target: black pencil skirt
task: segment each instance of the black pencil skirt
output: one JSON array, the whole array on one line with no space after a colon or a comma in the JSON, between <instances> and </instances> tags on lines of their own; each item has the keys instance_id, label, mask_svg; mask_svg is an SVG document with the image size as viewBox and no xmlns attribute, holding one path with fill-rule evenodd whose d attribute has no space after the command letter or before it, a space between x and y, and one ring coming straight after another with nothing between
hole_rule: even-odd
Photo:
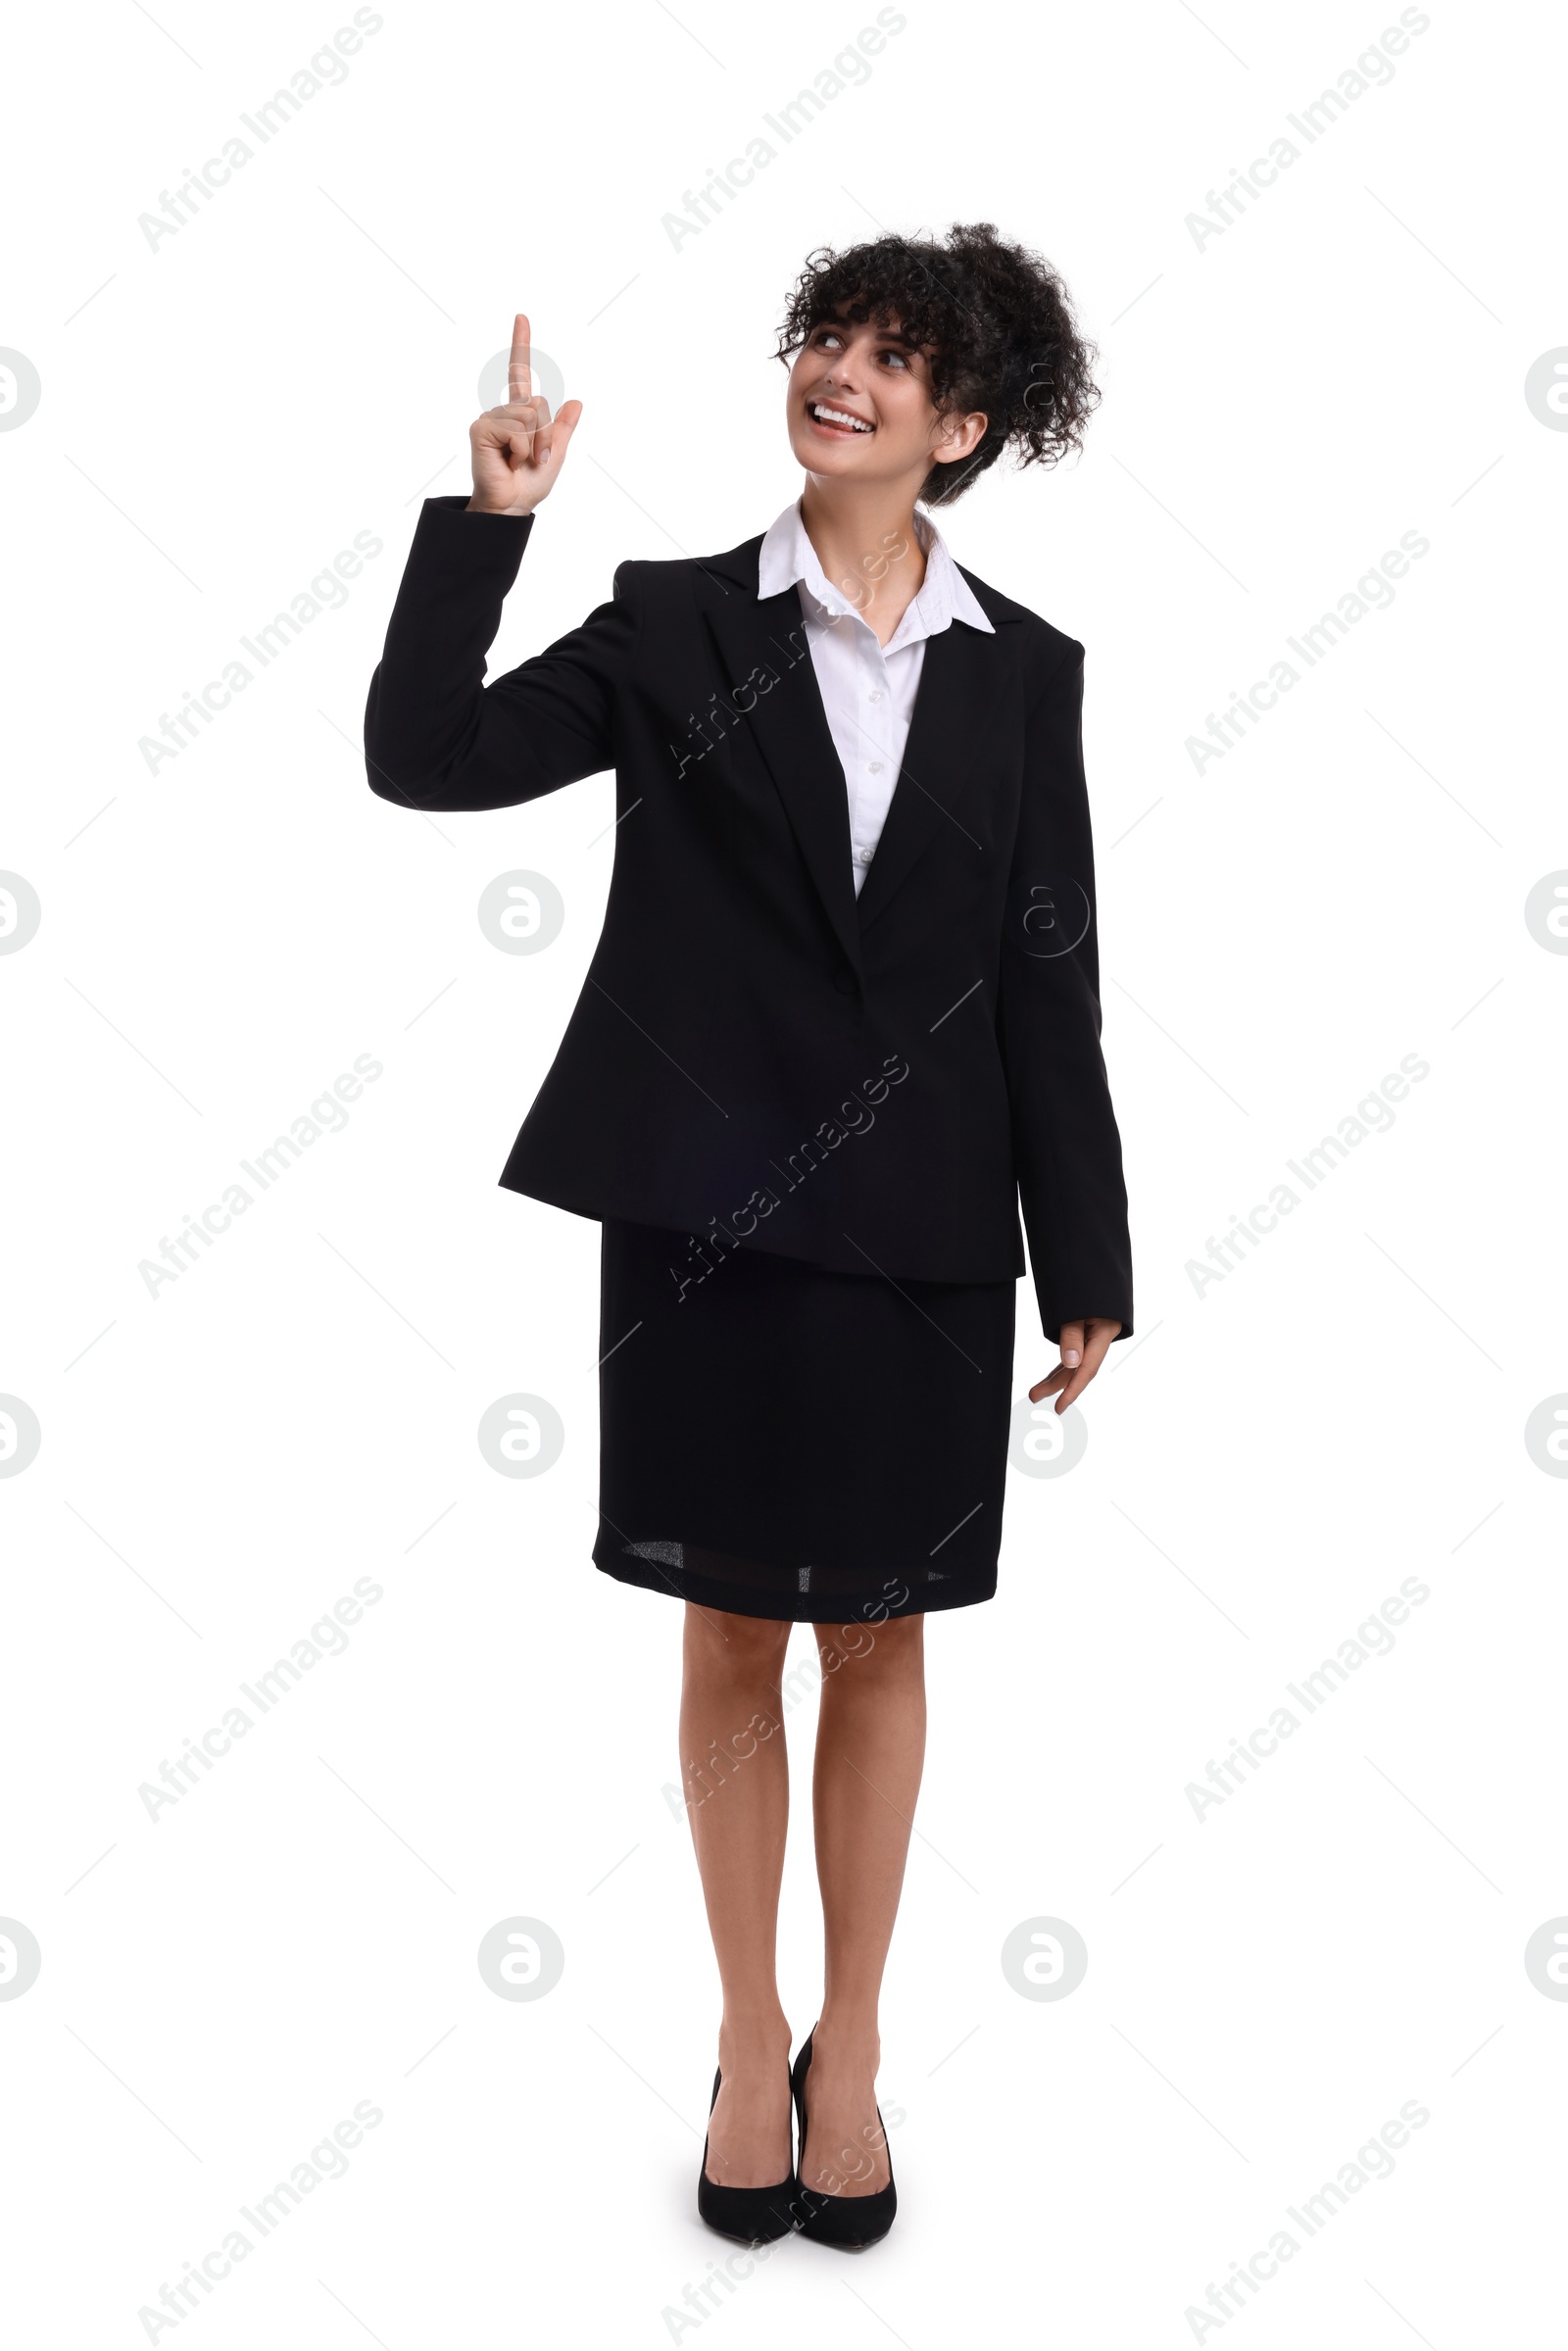
<instances>
[{"instance_id":1,"label":"black pencil skirt","mask_svg":"<svg viewBox=\"0 0 1568 2351\"><path fill-rule=\"evenodd\" d=\"M609 1219L603 1223L600 1354L601 1466L596 1566L616 1580L743 1616L838 1624L961 1607L995 1595L1009 1437L1016 1283L949 1284L829 1272L748 1246L699 1251L685 1233Z\"/></svg>"}]
</instances>

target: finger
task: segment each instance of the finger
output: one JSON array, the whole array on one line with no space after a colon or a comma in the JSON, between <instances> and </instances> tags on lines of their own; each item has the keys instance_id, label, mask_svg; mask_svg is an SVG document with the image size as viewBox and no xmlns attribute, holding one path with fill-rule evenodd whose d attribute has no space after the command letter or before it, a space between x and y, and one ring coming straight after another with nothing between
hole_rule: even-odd
<instances>
[{"instance_id":1,"label":"finger","mask_svg":"<svg viewBox=\"0 0 1568 2351\"><path fill-rule=\"evenodd\" d=\"M1062 1324L1059 1336L1059 1344L1063 1362L1070 1368L1076 1368L1081 1361L1084 1345L1084 1327L1081 1320Z\"/></svg>"},{"instance_id":2,"label":"finger","mask_svg":"<svg viewBox=\"0 0 1568 2351\"><path fill-rule=\"evenodd\" d=\"M563 463L573 432L582 413L582 404L578 401L568 401L563 408L550 427L542 454L543 459L554 470Z\"/></svg>"},{"instance_id":3,"label":"finger","mask_svg":"<svg viewBox=\"0 0 1568 2351\"><path fill-rule=\"evenodd\" d=\"M531 341L529 320L525 314L517 314L514 318L509 363L509 400L526 400L531 392Z\"/></svg>"},{"instance_id":4,"label":"finger","mask_svg":"<svg viewBox=\"0 0 1568 2351\"><path fill-rule=\"evenodd\" d=\"M1119 1326L1105 1321L1095 1320L1089 1325L1089 1337L1079 1366L1065 1375L1065 1383L1056 1409L1058 1413L1065 1412L1096 1377Z\"/></svg>"},{"instance_id":5,"label":"finger","mask_svg":"<svg viewBox=\"0 0 1568 2351\"><path fill-rule=\"evenodd\" d=\"M510 426L512 461L514 467L519 465L531 468L548 462L550 414L548 403L539 395L511 405L510 414L513 420Z\"/></svg>"},{"instance_id":6,"label":"finger","mask_svg":"<svg viewBox=\"0 0 1568 2351\"><path fill-rule=\"evenodd\" d=\"M513 402L482 413L470 428L471 435L492 445L505 447L513 440L528 437L537 427L542 413L547 418L549 410L541 401Z\"/></svg>"},{"instance_id":7,"label":"finger","mask_svg":"<svg viewBox=\"0 0 1568 2351\"><path fill-rule=\"evenodd\" d=\"M582 415L582 403L576 399L565 403L558 414L552 426L550 440L553 462L558 462L564 457Z\"/></svg>"},{"instance_id":8,"label":"finger","mask_svg":"<svg viewBox=\"0 0 1568 2351\"><path fill-rule=\"evenodd\" d=\"M512 419L532 428L542 421L549 421L549 405L542 395L533 395L526 398L509 401L483 414L489 416Z\"/></svg>"},{"instance_id":9,"label":"finger","mask_svg":"<svg viewBox=\"0 0 1568 2351\"><path fill-rule=\"evenodd\" d=\"M549 405L541 398L535 397L528 400L512 404L510 431L514 463L531 466L537 464L547 443Z\"/></svg>"}]
</instances>

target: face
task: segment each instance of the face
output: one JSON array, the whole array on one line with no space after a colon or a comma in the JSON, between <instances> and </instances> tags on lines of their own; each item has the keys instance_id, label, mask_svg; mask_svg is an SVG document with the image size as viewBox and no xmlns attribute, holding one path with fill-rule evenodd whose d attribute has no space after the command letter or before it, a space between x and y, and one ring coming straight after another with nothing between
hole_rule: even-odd
<instances>
[{"instance_id":1,"label":"face","mask_svg":"<svg viewBox=\"0 0 1568 2351\"><path fill-rule=\"evenodd\" d=\"M787 392L787 419L793 453L806 471L822 478L909 485L912 496L934 462L956 462L971 453L985 431L985 415L939 416L931 395L931 354L904 342L896 318L884 324L829 319L813 328L793 363Z\"/></svg>"}]
</instances>

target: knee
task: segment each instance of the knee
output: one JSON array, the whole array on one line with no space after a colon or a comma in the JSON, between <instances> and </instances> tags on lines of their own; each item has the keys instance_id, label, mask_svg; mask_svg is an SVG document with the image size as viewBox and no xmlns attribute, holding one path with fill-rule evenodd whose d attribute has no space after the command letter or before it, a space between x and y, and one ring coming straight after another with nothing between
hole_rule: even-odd
<instances>
[{"instance_id":1,"label":"knee","mask_svg":"<svg viewBox=\"0 0 1568 2351\"><path fill-rule=\"evenodd\" d=\"M755 1682L760 1679L774 1683L780 1678L791 1630L790 1622L743 1616L687 1603L686 1638L688 1663L706 1676Z\"/></svg>"},{"instance_id":2,"label":"knee","mask_svg":"<svg viewBox=\"0 0 1568 2351\"><path fill-rule=\"evenodd\" d=\"M848 1677L850 1686L862 1687L874 1681L920 1679L923 1675L923 1616L913 1615L885 1620L882 1624L819 1624L813 1627L825 1688Z\"/></svg>"}]
</instances>

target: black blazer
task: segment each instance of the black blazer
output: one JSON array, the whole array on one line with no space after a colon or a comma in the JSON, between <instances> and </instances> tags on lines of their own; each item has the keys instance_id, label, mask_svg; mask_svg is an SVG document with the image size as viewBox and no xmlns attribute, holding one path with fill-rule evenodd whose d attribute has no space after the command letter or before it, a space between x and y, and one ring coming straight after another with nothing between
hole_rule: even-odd
<instances>
[{"instance_id":1,"label":"black blazer","mask_svg":"<svg viewBox=\"0 0 1568 2351\"><path fill-rule=\"evenodd\" d=\"M604 927L563 1042L504 1167L502 1184L573 1212L678 1228L710 1259L742 1242L834 1270L953 1282L1006 1280L1024 1273L1020 1199L1043 1328L1054 1342L1063 1320L1104 1314L1132 1329L1130 1251L1120 1144L1102 1055L1091 826L1081 752L1082 646L965 571L996 634L956 621L927 642L901 777L858 900L854 890L846 785L809 657L797 589L759 598L759 535L710 559L622 563L610 600L571 632L486 686L485 658L535 520L469 513L462 496L424 502L365 719L369 786L385 800L440 811L507 807L613 767L618 824Z\"/></svg>"}]
</instances>

